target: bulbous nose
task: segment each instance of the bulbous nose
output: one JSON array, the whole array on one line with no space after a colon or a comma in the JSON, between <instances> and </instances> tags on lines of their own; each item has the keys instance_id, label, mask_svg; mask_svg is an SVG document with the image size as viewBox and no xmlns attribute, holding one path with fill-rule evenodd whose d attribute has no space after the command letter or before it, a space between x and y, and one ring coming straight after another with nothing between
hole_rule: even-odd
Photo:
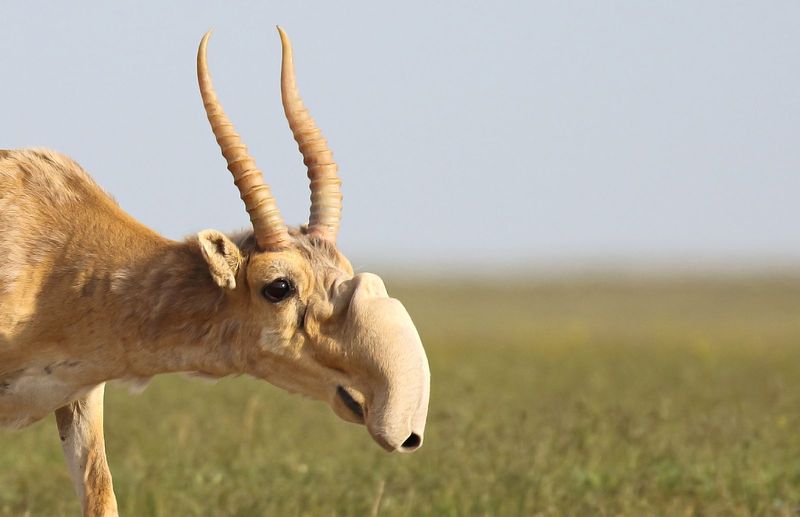
<instances>
[{"instance_id":1,"label":"bulbous nose","mask_svg":"<svg viewBox=\"0 0 800 517\"><path fill-rule=\"evenodd\" d=\"M362 391L368 393L364 414L368 430L378 444L388 451L410 453L421 447L427 414L430 388L430 370L421 340L407 311L399 301L389 297L380 278L367 272L354 276L349 286L342 286L342 294L349 288L351 293L346 315L351 333L348 338L351 362L360 363L368 389Z\"/></svg>"}]
</instances>

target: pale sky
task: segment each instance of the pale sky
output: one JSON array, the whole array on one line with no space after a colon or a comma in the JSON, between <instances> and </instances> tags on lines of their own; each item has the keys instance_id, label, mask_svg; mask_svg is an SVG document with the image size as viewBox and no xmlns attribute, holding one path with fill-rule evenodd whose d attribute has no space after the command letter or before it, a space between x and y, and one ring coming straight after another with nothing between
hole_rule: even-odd
<instances>
[{"instance_id":1,"label":"pale sky","mask_svg":"<svg viewBox=\"0 0 800 517\"><path fill-rule=\"evenodd\" d=\"M309 210L306 173L282 113L279 95L280 44L274 25L281 24L293 40L300 89L339 161L345 199L339 246L360 265L391 263L417 267L427 265L518 264L612 258L637 262L706 259L726 261L800 258L800 2L403 2L240 2L226 9L221 2L6 2L0 15L1 77L0 148L46 146L73 156L135 217L172 239L209 227L229 231L248 225L247 216L205 119L196 85L195 51L203 32L214 27L208 58L220 98L271 185L286 221L294 225L305 221Z\"/></svg>"}]
</instances>

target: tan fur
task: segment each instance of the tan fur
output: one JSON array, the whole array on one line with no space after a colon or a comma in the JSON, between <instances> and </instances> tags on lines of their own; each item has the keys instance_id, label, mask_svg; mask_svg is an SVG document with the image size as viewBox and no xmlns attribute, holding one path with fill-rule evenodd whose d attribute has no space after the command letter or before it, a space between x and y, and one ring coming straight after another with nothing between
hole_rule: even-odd
<instances>
[{"instance_id":1,"label":"tan fur","mask_svg":"<svg viewBox=\"0 0 800 517\"><path fill-rule=\"evenodd\" d=\"M60 408L55 411L56 420L63 449L78 493L87 514L94 515L115 515L117 510L111 478L106 459L103 432L103 404L104 384L99 384L85 397Z\"/></svg>"},{"instance_id":2,"label":"tan fur","mask_svg":"<svg viewBox=\"0 0 800 517\"><path fill-rule=\"evenodd\" d=\"M213 377L244 373L265 379L280 387L328 402L341 418L366 424L376 441L391 451L399 448L411 431L421 438L427 407L429 374L419 338L402 306L387 296L381 280L373 275L354 275L351 265L330 242L296 229L290 230L291 246L277 251L258 251L250 231L230 238L215 230L205 230L183 242L169 241L127 215L73 160L48 150L0 151L0 425L22 427L55 411L70 468L86 515L115 515L116 505L104 451L102 431L102 385L117 378L140 381L167 372L192 372ZM261 292L264 286L277 278L290 278L297 292L280 303L267 302ZM340 395L344 388L352 398L349 404ZM366 418L354 413L353 404L359 405Z\"/></svg>"}]
</instances>

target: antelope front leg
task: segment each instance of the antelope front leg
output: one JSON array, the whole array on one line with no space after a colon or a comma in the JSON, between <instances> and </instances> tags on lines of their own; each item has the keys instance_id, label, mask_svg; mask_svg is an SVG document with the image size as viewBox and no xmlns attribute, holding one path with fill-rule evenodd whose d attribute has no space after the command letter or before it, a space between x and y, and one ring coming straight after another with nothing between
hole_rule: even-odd
<instances>
[{"instance_id":1,"label":"antelope front leg","mask_svg":"<svg viewBox=\"0 0 800 517\"><path fill-rule=\"evenodd\" d=\"M76 491L81 500L84 516L117 516L117 506L112 484L112 479L106 460L103 429L103 401L105 384L100 384L92 389L85 397L60 408L55 413L62 446Z\"/></svg>"}]
</instances>

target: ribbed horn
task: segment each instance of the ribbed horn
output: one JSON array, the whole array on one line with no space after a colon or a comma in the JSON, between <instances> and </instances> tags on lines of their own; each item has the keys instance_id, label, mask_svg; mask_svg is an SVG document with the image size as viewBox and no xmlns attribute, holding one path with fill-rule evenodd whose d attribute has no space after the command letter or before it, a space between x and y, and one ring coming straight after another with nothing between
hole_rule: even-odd
<instances>
[{"instance_id":1,"label":"ribbed horn","mask_svg":"<svg viewBox=\"0 0 800 517\"><path fill-rule=\"evenodd\" d=\"M205 34L200 43L197 58L197 72L200 91L209 123L227 163L227 168L232 174L236 185L239 190L252 224L257 245L262 250L286 247L290 241L288 231L271 192L255 162L218 101L207 65L206 50L211 31Z\"/></svg>"},{"instance_id":2,"label":"ribbed horn","mask_svg":"<svg viewBox=\"0 0 800 517\"><path fill-rule=\"evenodd\" d=\"M282 47L281 94L285 114L294 137L307 167L311 193L311 205L309 221L309 233L318 235L334 243L340 224L342 204L341 182L337 174L337 167L330 149L320 130L304 105L296 85L291 43L285 32L278 26Z\"/></svg>"}]
</instances>

